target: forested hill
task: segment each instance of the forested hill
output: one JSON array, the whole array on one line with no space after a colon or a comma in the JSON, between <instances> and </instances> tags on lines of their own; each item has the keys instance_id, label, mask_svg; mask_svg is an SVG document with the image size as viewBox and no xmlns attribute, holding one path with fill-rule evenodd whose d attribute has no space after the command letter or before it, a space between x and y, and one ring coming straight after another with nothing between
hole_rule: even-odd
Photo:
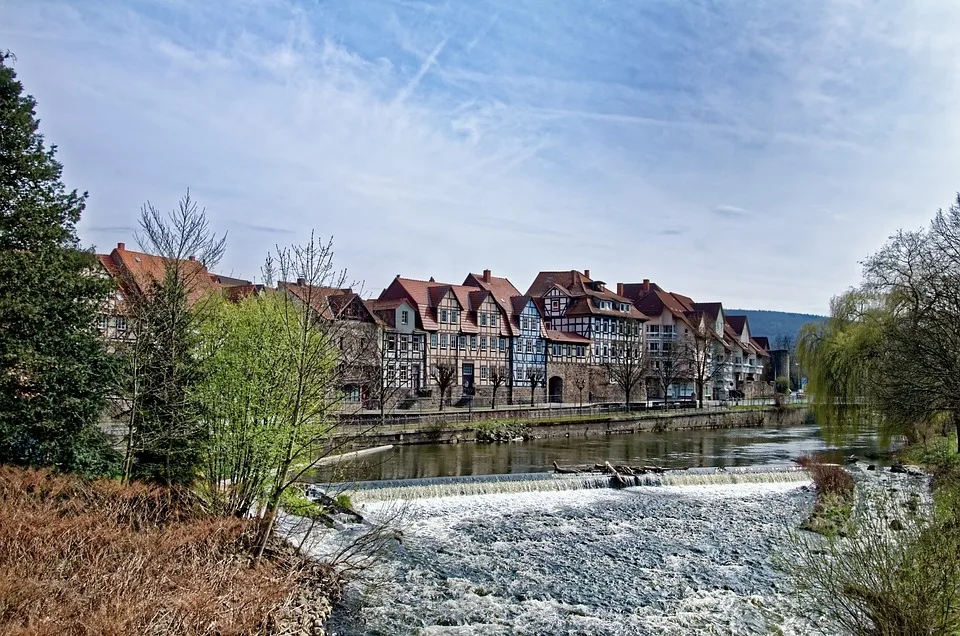
<instances>
[{"instance_id":1,"label":"forested hill","mask_svg":"<svg viewBox=\"0 0 960 636\"><path fill-rule=\"evenodd\" d=\"M795 341L799 331L806 323L826 320L825 316L764 310L724 309L728 315L746 315L748 318L751 334L755 336L767 336L770 340L771 346L775 346L781 336L787 334Z\"/></svg>"}]
</instances>

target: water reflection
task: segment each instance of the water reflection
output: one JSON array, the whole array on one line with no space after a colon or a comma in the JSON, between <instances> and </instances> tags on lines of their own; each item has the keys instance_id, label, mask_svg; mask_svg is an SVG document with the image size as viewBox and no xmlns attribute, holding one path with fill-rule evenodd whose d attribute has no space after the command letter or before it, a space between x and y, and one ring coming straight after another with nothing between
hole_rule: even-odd
<instances>
[{"instance_id":1,"label":"water reflection","mask_svg":"<svg viewBox=\"0 0 960 636\"><path fill-rule=\"evenodd\" d=\"M861 433L839 447L825 442L817 425L804 425L778 429L768 428L699 430L569 438L554 438L502 444L442 444L399 446L388 452L343 466L338 471L338 479L369 480L541 472L550 470L554 461L562 465L610 462L631 465L658 465L668 467L703 467L784 464L805 453L823 452L833 461L841 461L845 455L872 456L889 451L875 433ZM317 481L327 481L331 477L329 473L316 476Z\"/></svg>"}]
</instances>

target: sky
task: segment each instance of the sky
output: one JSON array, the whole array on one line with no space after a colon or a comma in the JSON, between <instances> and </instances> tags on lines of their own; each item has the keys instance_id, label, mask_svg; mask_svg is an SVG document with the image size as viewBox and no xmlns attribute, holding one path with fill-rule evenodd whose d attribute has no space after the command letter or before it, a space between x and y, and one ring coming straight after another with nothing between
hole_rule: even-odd
<instances>
[{"instance_id":1,"label":"sky","mask_svg":"<svg viewBox=\"0 0 960 636\"><path fill-rule=\"evenodd\" d=\"M146 202L171 210L187 188L229 240L219 273L255 279L267 252L317 236L333 237L337 261L365 295L377 295L396 274L460 284L467 273L490 269L524 292L539 270L582 270L609 284L650 279L667 289L730 307L827 313L830 297L859 282L860 262L899 228L919 229L960 190L960 7L954 0L711 1L481 0L436 2L415 0L0 0L0 48L14 52L18 76L37 101L42 133L58 147L67 186L90 192L79 232L83 242L105 252L121 241L132 247L140 208Z\"/></svg>"}]
</instances>

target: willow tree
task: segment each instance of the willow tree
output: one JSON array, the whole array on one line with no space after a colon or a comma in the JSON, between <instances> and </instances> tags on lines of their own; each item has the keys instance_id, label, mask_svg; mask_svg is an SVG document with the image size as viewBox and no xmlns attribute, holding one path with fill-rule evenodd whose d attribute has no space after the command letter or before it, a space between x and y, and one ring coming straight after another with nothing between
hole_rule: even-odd
<instances>
[{"instance_id":1,"label":"willow tree","mask_svg":"<svg viewBox=\"0 0 960 636\"><path fill-rule=\"evenodd\" d=\"M808 392L817 415L831 434L843 434L866 422L879 424L883 433L902 434L913 440L923 437L933 428L947 424L960 432L960 195L947 211L939 211L927 229L894 234L884 247L865 262L862 285L832 300L830 318L826 323L804 327L797 352L808 374Z\"/></svg>"}]
</instances>

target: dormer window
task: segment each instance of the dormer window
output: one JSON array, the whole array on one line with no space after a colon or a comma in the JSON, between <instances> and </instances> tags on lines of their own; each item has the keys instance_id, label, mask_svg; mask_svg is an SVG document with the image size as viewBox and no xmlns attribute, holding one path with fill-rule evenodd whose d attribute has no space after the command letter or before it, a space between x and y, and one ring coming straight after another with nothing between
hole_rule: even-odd
<instances>
[{"instance_id":1,"label":"dormer window","mask_svg":"<svg viewBox=\"0 0 960 636\"><path fill-rule=\"evenodd\" d=\"M444 309L442 311L441 309L440 322L444 323L448 322L448 314L449 314L448 310Z\"/></svg>"},{"instance_id":2,"label":"dormer window","mask_svg":"<svg viewBox=\"0 0 960 636\"><path fill-rule=\"evenodd\" d=\"M612 310L612 301L601 300L603 301L599 301L599 308L603 310Z\"/></svg>"},{"instance_id":3,"label":"dormer window","mask_svg":"<svg viewBox=\"0 0 960 636\"><path fill-rule=\"evenodd\" d=\"M625 303L621 303L620 306L620 310L624 312L629 312L630 310L630 305Z\"/></svg>"}]
</instances>

